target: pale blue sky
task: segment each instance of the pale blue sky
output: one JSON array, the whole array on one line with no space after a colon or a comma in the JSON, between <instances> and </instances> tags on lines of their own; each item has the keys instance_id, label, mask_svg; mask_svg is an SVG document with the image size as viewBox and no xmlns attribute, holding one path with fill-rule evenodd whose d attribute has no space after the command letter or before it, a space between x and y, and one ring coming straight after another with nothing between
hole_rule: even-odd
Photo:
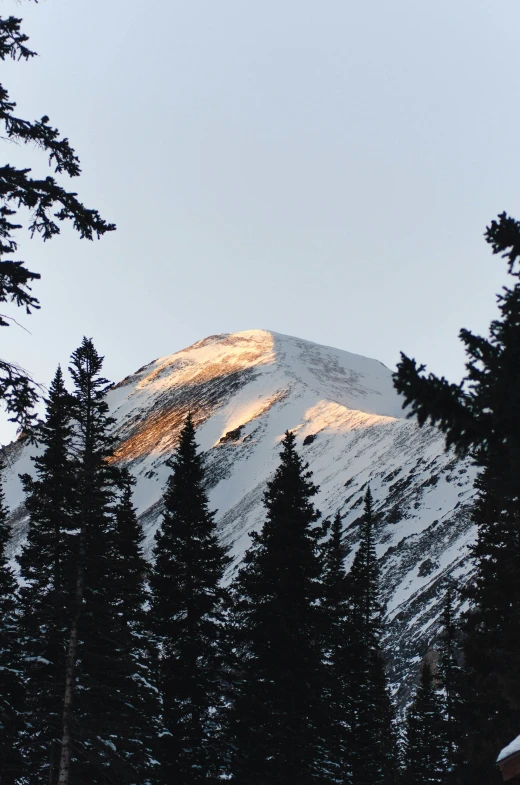
<instances>
[{"instance_id":1,"label":"pale blue sky","mask_svg":"<svg viewBox=\"0 0 520 785\"><path fill-rule=\"evenodd\" d=\"M39 56L34 62L4 64L2 81L18 103L21 116L39 117L46 112L79 153L85 174L72 183L85 202L119 225L117 232L94 243L81 242L70 230L48 244L24 239L20 253L44 278L35 288L43 310L29 318L17 316L32 334L13 327L2 332L4 357L20 362L45 384L86 333L106 356L106 374L115 381L158 356L178 350L209 334L263 327L374 357L393 368L402 350L457 381L463 371L463 354L456 334L462 325L483 333L496 311L494 294L506 280L504 264L491 255L481 236L487 223L503 209L520 218L519 163L520 7L517 0L357 1L261 0L42 0L38 5L1 0L2 14L19 14ZM3 143L5 161L33 161L36 174L46 172L41 156Z\"/></svg>"}]
</instances>

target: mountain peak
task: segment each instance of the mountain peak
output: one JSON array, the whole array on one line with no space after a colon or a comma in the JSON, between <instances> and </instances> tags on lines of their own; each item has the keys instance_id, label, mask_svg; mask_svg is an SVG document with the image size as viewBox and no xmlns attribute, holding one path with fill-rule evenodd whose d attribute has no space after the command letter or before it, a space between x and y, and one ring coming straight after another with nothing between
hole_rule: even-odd
<instances>
[{"instance_id":1,"label":"mountain peak","mask_svg":"<svg viewBox=\"0 0 520 785\"><path fill-rule=\"evenodd\" d=\"M170 471L168 464L187 414L191 413L197 428L197 441L204 453L211 508L218 510L216 519L222 539L238 563L250 544L249 532L260 529L265 517L263 502L266 485L279 464L279 444L286 430L295 432L297 447L313 472L320 490L315 502L325 518L341 514L345 543L354 553L359 537L359 523L366 486L370 483L377 520L375 535L388 614L388 645L395 681L412 672L413 659L421 656L435 631L447 577L468 574L467 546L474 536L469 511L472 503L474 467L444 450L444 439L435 428L422 427L404 417L401 399L392 386L392 372L377 360L267 330L252 330L212 335L180 351L151 362L109 390L107 400L116 423L116 463L127 466L136 479L134 501L146 533L148 553L161 518L163 490ZM33 471L33 446L16 443L7 472L6 494L14 526L13 548L22 543L27 516L19 474ZM408 687L399 694L405 702Z\"/></svg>"},{"instance_id":2,"label":"mountain peak","mask_svg":"<svg viewBox=\"0 0 520 785\"><path fill-rule=\"evenodd\" d=\"M231 385L245 380L245 375L264 378L265 388L311 390L320 397L348 408L382 416L403 417L402 400L393 388L391 371L379 361L295 337L260 329L211 335L174 354L162 357L144 367L118 385L115 389L135 385L135 394L146 389L148 395L164 395L169 388L184 388L196 398L199 391L211 384L225 387L226 381Z\"/></svg>"}]
</instances>

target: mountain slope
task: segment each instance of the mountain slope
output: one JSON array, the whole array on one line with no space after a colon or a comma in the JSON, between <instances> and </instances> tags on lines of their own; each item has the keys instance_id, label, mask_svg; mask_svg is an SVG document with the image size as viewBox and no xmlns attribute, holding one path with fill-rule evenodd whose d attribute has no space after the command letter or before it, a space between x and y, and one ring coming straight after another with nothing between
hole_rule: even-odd
<instances>
[{"instance_id":1,"label":"mountain slope","mask_svg":"<svg viewBox=\"0 0 520 785\"><path fill-rule=\"evenodd\" d=\"M112 388L107 397L117 423L117 461L127 465L137 480L135 502L146 530L149 549L160 518L162 489L168 473L165 463L174 449L181 424L190 410L198 427L197 440L206 454L211 504L216 510L222 540L231 546L236 566L249 542L249 532L262 526L264 486L278 464L278 444L285 430L292 429L321 489L316 503L326 518L341 510L346 540L355 552L363 493L370 482L378 515L377 540L388 607L387 644L392 657L392 674L402 700L406 699L411 664L422 655L436 628L444 582L450 576L468 573L467 547L473 536L469 516L474 468L444 452L443 439L431 428L420 429L402 412L402 402L392 386L391 371L377 361L299 339L259 330L209 337L180 352L148 364ZM15 549L23 539L25 514L18 473L30 470L30 449L17 442L9 448L10 462L6 492L12 512Z\"/></svg>"}]
</instances>

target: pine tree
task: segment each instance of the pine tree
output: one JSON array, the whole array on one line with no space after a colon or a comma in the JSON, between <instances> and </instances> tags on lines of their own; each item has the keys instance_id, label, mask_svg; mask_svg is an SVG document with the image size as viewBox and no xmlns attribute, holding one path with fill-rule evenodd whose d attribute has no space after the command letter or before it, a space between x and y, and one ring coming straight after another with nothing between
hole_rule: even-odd
<instances>
[{"instance_id":1,"label":"pine tree","mask_svg":"<svg viewBox=\"0 0 520 785\"><path fill-rule=\"evenodd\" d=\"M163 733L158 753L162 768L164 781L186 785L216 779L222 764L218 734L223 698L221 679L222 667L223 613L225 597L222 580L228 561L225 548L219 544L214 515L209 509L205 483L203 457L197 450L193 420L188 414L175 454L169 463L171 470L164 495L164 518L156 536L154 554L154 566L151 573L151 614L160 652L158 668L158 683L161 695Z\"/></svg>"},{"instance_id":2,"label":"pine tree","mask_svg":"<svg viewBox=\"0 0 520 785\"><path fill-rule=\"evenodd\" d=\"M10 530L7 520L8 513L5 503L3 488L0 483L0 768L2 785L15 785L23 770L20 752L20 735L23 730L24 697L21 668L21 655L18 638L17 612L15 591L16 587L15 579L7 561L6 548L10 535ZM1 466L0 471L5 467Z\"/></svg>"},{"instance_id":3,"label":"pine tree","mask_svg":"<svg viewBox=\"0 0 520 785\"><path fill-rule=\"evenodd\" d=\"M520 664L518 660L518 642L520 638L520 589L518 585L520 570L520 506L517 491L512 489L508 481L509 467L500 470L501 461L492 459L477 479L478 498L472 514L479 530L473 553L477 566L476 575L465 593L472 604L465 620L463 649L465 682L464 688L465 704L462 708L462 720L465 731L466 781L476 785L488 785L502 781L495 762L498 752L514 737L520 724Z\"/></svg>"},{"instance_id":4,"label":"pine tree","mask_svg":"<svg viewBox=\"0 0 520 785\"><path fill-rule=\"evenodd\" d=\"M59 367L48 392L46 420L40 427L38 437L43 450L34 460L37 479L33 479L27 474L22 477L26 494L26 507L30 515L27 541L18 559L23 585L20 591L21 622L20 627L23 646L27 712L31 731L23 750L28 766L28 783L55 782L59 753L63 706L65 653L73 611L73 563L76 538L74 531L76 520L76 465L70 453L73 435L71 397L65 389L62 372Z\"/></svg>"},{"instance_id":5,"label":"pine tree","mask_svg":"<svg viewBox=\"0 0 520 785\"><path fill-rule=\"evenodd\" d=\"M472 785L487 785L501 782L495 763L497 754L518 732L520 725L520 662L518 656L520 633L520 500L518 492L518 478L520 471L520 410L516 403L520 395L520 272L517 267L520 256L520 223L504 214L486 230L486 238L493 250L507 258L514 285L505 289L498 298L500 317L491 323L489 338L478 337L464 329L460 334L468 356L466 377L457 385L424 373L424 367L403 355L395 379L396 388L403 393L411 415L416 415L421 425L429 421L445 434L447 447L454 447L460 455L469 454L481 471L476 483L478 496L473 515L478 531L477 541L473 551L476 569L475 578L467 593L471 607L466 619L464 642L466 704L464 714L467 766L465 778Z\"/></svg>"},{"instance_id":6,"label":"pine tree","mask_svg":"<svg viewBox=\"0 0 520 785\"><path fill-rule=\"evenodd\" d=\"M397 755L394 725L394 711L388 687L381 644L383 606L379 584L379 571L374 544L374 516L372 495L369 487L365 496L360 543L349 574L351 647L350 659L351 675L351 715L350 719L351 735L352 781L356 785L374 783L395 783L397 775Z\"/></svg>"},{"instance_id":7,"label":"pine tree","mask_svg":"<svg viewBox=\"0 0 520 785\"><path fill-rule=\"evenodd\" d=\"M76 487L78 513L76 520L78 533L74 559L74 603L65 663L63 724L58 781L59 785L67 785L71 782L104 782L103 772L108 768L112 741L109 737L111 708L110 689L106 692L114 621L105 576L110 574L110 520L114 489L114 477L105 459L111 454L112 442L109 432L112 423L108 416L105 395L107 381L100 376L103 360L96 352L91 340L84 339L80 347L73 353L69 369L75 384L76 453L78 465Z\"/></svg>"},{"instance_id":8,"label":"pine tree","mask_svg":"<svg viewBox=\"0 0 520 785\"><path fill-rule=\"evenodd\" d=\"M135 531L125 533L122 544L124 555L119 550L120 525L131 517L128 485L118 506L118 494L122 483L121 473L110 463L114 443L105 395L107 382L100 374L103 362L90 340L85 339L72 356L70 371L75 384L75 423L77 472L76 487L76 528L78 532L73 563L75 576L74 607L66 656L63 725L58 785L108 784L114 782L141 783L149 781L149 743L151 718L147 709L142 717L138 713L149 705L144 699L145 692L152 691L142 681L139 632L137 628L140 585L136 577L142 564L139 549L139 531L131 519ZM132 568L128 579L121 575L121 562L126 556ZM122 596L127 587L131 595L126 599Z\"/></svg>"},{"instance_id":9,"label":"pine tree","mask_svg":"<svg viewBox=\"0 0 520 785\"><path fill-rule=\"evenodd\" d=\"M234 587L237 658L239 669L235 675L237 693L230 722L232 781L244 785L285 785L290 782L307 785L326 781L324 768L327 764L324 753L325 727L323 700L324 672L320 599L322 568L319 541L324 532L318 524L320 515L311 502L317 491L307 467L296 452L294 434L287 432L282 443L281 462L265 493L266 519L261 533L252 535L253 543L245 558Z\"/></svg>"},{"instance_id":10,"label":"pine tree","mask_svg":"<svg viewBox=\"0 0 520 785\"><path fill-rule=\"evenodd\" d=\"M157 745L156 740L159 733L159 702L158 689L154 682L155 676L155 661L150 617L146 609L150 599L147 589L148 566L143 553L144 535L132 502L132 493L135 482L127 470L122 469L119 480L119 495L114 514L111 560L110 594L117 624L112 632L113 648L111 654L116 666L112 665L111 674L112 690L116 687L121 696L117 709L117 724L124 728L124 737L119 739L118 754L138 777L137 782L154 783L158 776L158 767L154 757Z\"/></svg>"},{"instance_id":11,"label":"pine tree","mask_svg":"<svg viewBox=\"0 0 520 785\"><path fill-rule=\"evenodd\" d=\"M406 739L405 785L440 785L445 781L446 765L445 724L441 697L435 687L432 669L426 659L422 666L420 680L413 703L407 714Z\"/></svg>"},{"instance_id":12,"label":"pine tree","mask_svg":"<svg viewBox=\"0 0 520 785\"><path fill-rule=\"evenodd\" d=\"M444 732L446 747L446 773L442 783L449 783L453 785L461 785L464 759L464 739L465 733L463 720L464 700L464 671L462 661L462 653L459 628L454 615L453 600L454 590L449 586L446 592L442 620L442 629L440 639L440 650L439 677L443 692L444 700Z\"/></svg>"},{"instance_id":13,"label":"pine tree","mask_svg":"<svg viewBox=\"0 0 520 785\"><path fill-rule=\"evenodd\" d=\"M347 783L351 781L352 767L351 761L352 739L352 729L349 722L352 712L351 698L352 688L352 632L350 624L350 590L344 564L348 549L342 539L342 526L341 517L338 511L335 516L331 527L330 536L323 546L323 560L322 621L324 629L325 672L324 681L324 696L328 719L325 746L330 782Z\"/></svg>"}]
</instances>

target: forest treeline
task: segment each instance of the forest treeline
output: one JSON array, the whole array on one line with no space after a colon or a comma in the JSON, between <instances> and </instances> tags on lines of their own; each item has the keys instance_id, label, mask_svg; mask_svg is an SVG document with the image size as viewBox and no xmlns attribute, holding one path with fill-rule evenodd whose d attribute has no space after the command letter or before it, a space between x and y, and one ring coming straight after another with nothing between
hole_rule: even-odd
<instances>
[{"instance_id":1,"label":"forest treeline","mask_svg":"<svg viewBox=\"0 0 520 785\"><path fill-rule=\"evenodd\" d=\"M380 590L374 531L377 523L369 487L359 522L359 545L347 573L341 516L323 522L313 502L318 489L296 449L294 433L287 432L281 442L280 463L264 494L265 522L230 581L223 581L232 559L219 541L214 513L209 510L202 455L197 448L194 420L188 415L181 431L164 494L164 514L156 535L152 564L143 557L143 532L132 503L132 477L112 462L114 446L101 360L91 340L85 339L71 359L72 393L67 390L59 367L48 392L45 419L35 434L40 446L32 474L22 476L29 519L28 538L17 558L19 578L16 582L4 555L9 535L5 502L0 505L1 569L0 763L3 785L170 784L188 785L225 781L255 785L289 783L397 783L407 772L407 760L428 759L440 774L450 765L448 688L459 665L449 660L448 636L443 677L435 682L427 669L409 720L409 739L404 746L386 677L381 641L384 605ZM435 723L435 749L431 744L428 723Z\"/></svg>"},{"instance_id":2,"label":"forest treeline","mask_svg":"<svg viewBox=\"0 0 520 785\"><path fill-rule=\"evenodd\" d=\"M2 785L158 785L230 782L239 785L420 785L490 785L501 781L495 762L497 754L520 730L520 502L518 484L520 456L520 284L516 266L520 253L520 225L503 214L486 232L495 253L506 254L514 284L499 296L500 317L492 323L488 340L462 331L468 355L467 378L457 386L434 376L403 355L394 382L420 423L432 422L446 434L448 447L473 458L480 468L474 517L478 535L473 551L475 577L465 586L447 585L440 633L419 665L416 689L404 717L397 715L387 679L383 646L384 606L375 547L378 522L370 490L366 486L356 553L347 554L340 513L324 521L314 502L318 490L289 430L281 441L279 464L264 493L264 521L240 564L234 566L219 537L214 513L209 509L203 456L197 448L195 422L186 416L163 495L164 510L150 563L143 556L144 535L132 502L133 478L114 463L114 422L108 411L102 360L91 341L85 338L69 362L73 388L69 392L59 367L49 390L44 421L33 431L39 446L32 473L22 476L29 519L28 536L17 557L17 579L7 561L8 511L0 499L0 768ZM458 620L453 612L463 601L468 609Z\"/></svg>"}]
</instances>

